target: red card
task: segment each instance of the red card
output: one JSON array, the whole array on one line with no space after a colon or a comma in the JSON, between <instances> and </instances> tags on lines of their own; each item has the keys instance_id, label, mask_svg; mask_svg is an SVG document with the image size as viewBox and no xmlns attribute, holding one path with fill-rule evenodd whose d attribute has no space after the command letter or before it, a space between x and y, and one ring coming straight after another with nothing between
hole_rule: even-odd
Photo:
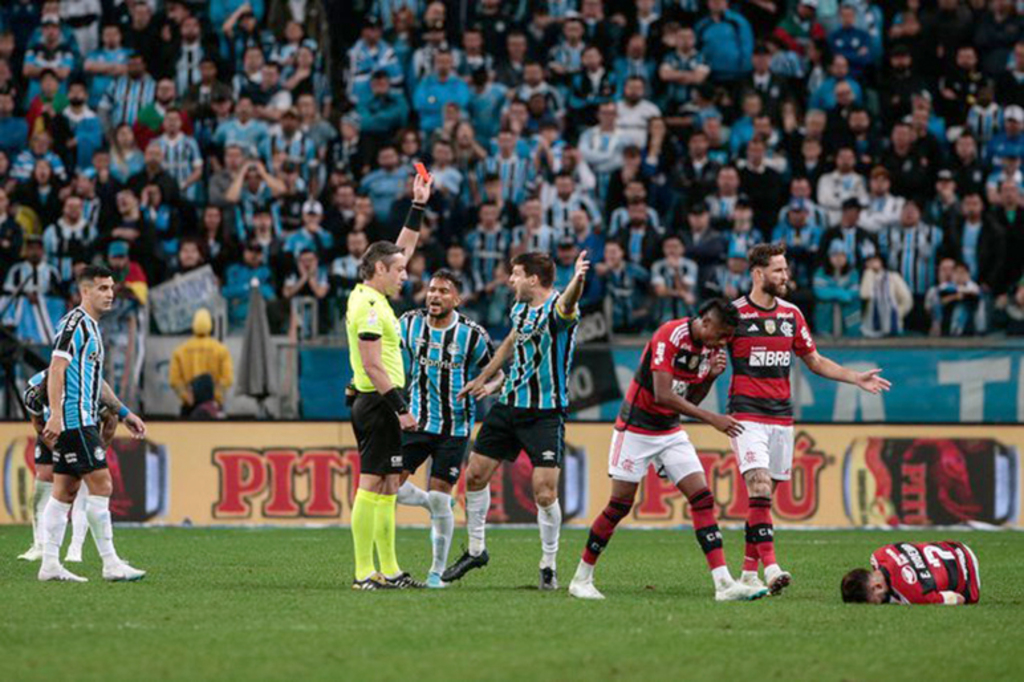
<instances>
[{"instance_id":1,"label":"red card","mask_svg":"<svg viewBox=\"0 0 1024 682\"><path fill-rule=\"evenodd\" d=\"M424 164L420 162L415 162L414 167L421 178L424 182L429 182L431 178Z\"/></svg>"}]
</instances>

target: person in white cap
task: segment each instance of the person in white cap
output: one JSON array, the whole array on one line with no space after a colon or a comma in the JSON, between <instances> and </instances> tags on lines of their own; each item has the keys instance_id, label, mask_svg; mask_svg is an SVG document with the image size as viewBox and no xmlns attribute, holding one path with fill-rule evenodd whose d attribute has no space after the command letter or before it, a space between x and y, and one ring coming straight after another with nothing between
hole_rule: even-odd
<instances>
[{"instance_id":1,"label":"person in white cap","mask_svg":"<svg viewBox=\"0 0 1024 682\"><path fill-rule=\"evenodd\" d=\"M1024 152L1024 115L1024 108L1018 105L1010 105L1003 111L1003 131L993 136L986 149L986 157L990 164L995 165L1001 164L1004 157L1009 156L1021 157Z\"/></svg>"},{"instance_id":2,"label":"person in white cap","mask_svg":"<svg viewBox=\"0 0 1024 682\"><path fill-rule=\"evenodd\" d=\"M323 208L319 201L310 199L303 203L302 210L302 227L287 238L284 250L296 259L304 250L313 250L322 260L334 246L333 235L322 227Z\"/></svg>"}]
</instances>

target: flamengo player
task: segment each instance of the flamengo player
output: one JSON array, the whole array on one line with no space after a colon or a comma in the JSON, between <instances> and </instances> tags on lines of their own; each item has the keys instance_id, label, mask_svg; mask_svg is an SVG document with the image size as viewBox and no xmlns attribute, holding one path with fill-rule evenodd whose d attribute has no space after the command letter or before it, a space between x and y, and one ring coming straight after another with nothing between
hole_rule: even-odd
<instances>
[{"instance_id":1,"label":"flamengo player","mask_svg":"<svg viewBox=\"0 0 1024 682\"><path fill-rule=\"evenodd\" d=\"M768 590L734 582L726 565L721 533L716 520L713 495L708 488L703 468L695 449L680 423L680 415L700 420L731 436L739 435L744 428L732 417L712 413L698 407L716 378L727 366L723 348L735 331L739 320L739 312L724 299L712 299L702 306L698 317L673 320L661 326L644 349L640 365L629 388L616 423L609 454L609 476L613 479L610 501L594 522L578 568L569 588L570 596L586 599L604 599L593 583L594 566L610 539L617 525L630 511L638 488L650 465L655 465L689 500L695 532L712 574L718 601L750 600L764 596Z\"/></svg>"},{"instance_id":2,"label":"flamengo player","mask_svg":"<svg viewBox=\"0 0 1024 682\"><path fill-rule=\"evenodd\" d=\"M951 541L928 543L896 543L887 545L875 551L871 557L872 570L856 568L845 575L841 584L841 593L844 602L879 604L929 604L952 605L973 604L979 601L981 584L977 558L966 544Z\"/></svg>"},{"instance_id":3,"label":"flamengo player","mask_svg":"<svg viewBox=\"0 0 1024 682\"><path fill-rule=\"evenodd\" d=\"M810 371L825 378L855 385L873 394L890 389L890 382L880 376L881 369L858 372L842 367L818 353L803 315L797 307L782 299L788 292L789 272L783 244L760 244L751 249L748 256L752 278L752 293L733 302L740 314L740 323L729 346L733 370L729 394L728 413L744 425L743 432L731 440L750 497L746 533L746 547L741 583L761 587L758 575L759 562L764 565L764 576L772 595L779 594L793 578L776 563L771 509L773 489L779 482L790 480L794 446L790 378L790 369L793 352L802 359Z\"/></svg>"}]
</instances>

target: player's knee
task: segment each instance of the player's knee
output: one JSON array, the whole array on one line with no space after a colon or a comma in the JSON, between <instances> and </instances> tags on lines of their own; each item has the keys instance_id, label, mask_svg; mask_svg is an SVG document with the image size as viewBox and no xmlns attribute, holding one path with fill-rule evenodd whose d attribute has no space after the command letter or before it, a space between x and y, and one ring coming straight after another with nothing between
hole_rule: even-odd
<instances>
[{"instance_id":1,"label":"player's knee","mask_svg":"<svg viewBox=\"0 0 1024 682\"><path fill-rule=\"evenodd\" d=\"M745 476L748 490L748 495L752 497L771 497L772 491L772 482L768 471L763 469L759 469L748 472Z\"/></svg>"},{"instance_id":2,"label":"player's knee","mask_svg":"<svg viewBox=\"0 0 1024 682\"><path fill-rule=\"evenodd\" d=\"M536 504L541 507L549 507L557 501L557 490L553 488L543 488L535 490L535 495L534 495Z\"/></svg>"},{"instance_id":3,"label":"player's knee","mask_svg":"<svg viewBox=\"0 0 1024 682\"><path fill-rule=\"evenodd\" d=\"M112 495L113 489L112 481L110 476L91 476L82 484L87 486L89 495L108 497Z\"/></svg>"}]
</instances>

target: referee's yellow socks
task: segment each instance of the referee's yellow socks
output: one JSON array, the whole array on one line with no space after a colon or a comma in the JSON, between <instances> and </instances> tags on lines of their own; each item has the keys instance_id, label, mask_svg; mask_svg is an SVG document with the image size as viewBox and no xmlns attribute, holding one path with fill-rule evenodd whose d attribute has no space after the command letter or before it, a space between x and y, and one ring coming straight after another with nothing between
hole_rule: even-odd
<instances>
[{"instance_id":1,"label":"referee's yellow socks","mask_svg":"<svg viewBox=\"0 0 1024 682\"><path fill-rule=\"evenodd\" d=\"M386 577L393 578L401 573L396 557L395 544L395 516L397 495L390 495L378 494L376 502L376 520L373 537L380 565L380 570Z\"/></svg>"},{"instance_id":2,"label":"referee's yellow socks","mask_svg":"<svg viewBox=\"0 0 1024 682\"><path fill-rule=\"evenodd\" d=\"M369 578L375 571L373 553L378 502L379 496L375 493L362 489L358 489L355 498L352 509L351 527L354 545L355 563L355 578L360 581Z\"/></svg>"}]
</instances>

